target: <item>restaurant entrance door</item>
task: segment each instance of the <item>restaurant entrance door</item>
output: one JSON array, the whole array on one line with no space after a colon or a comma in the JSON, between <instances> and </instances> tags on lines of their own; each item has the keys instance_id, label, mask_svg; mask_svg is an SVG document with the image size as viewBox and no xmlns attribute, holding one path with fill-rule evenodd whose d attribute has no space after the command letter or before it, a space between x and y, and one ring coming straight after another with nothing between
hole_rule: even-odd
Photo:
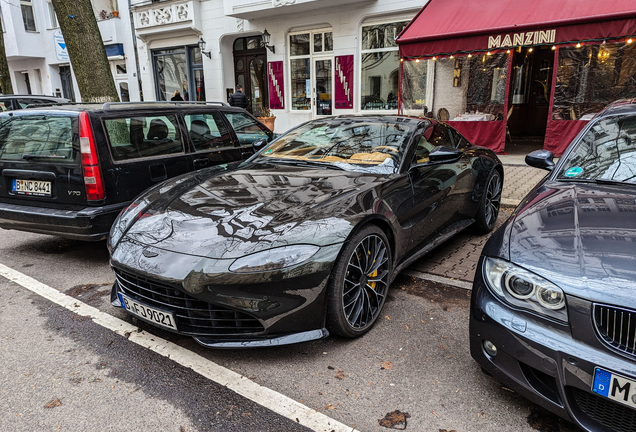
<instances>
[{"instance_id":1,"label":"restaurant entrance door","mask_svg":"<svg viewBox=\"0 0 636 432\"><path fill-rule=\"evenodd\" d=\"M507 115L507 123L509 134L512 144L516 141L529 144L535 143L535 147L542 148L546 131L552 87L552 78L554 62L554 52L550 46L539 46L535 47L520 47L514 51L512 60L513 64L510 83L509 100Z\"/></svg>"}]
</instances>

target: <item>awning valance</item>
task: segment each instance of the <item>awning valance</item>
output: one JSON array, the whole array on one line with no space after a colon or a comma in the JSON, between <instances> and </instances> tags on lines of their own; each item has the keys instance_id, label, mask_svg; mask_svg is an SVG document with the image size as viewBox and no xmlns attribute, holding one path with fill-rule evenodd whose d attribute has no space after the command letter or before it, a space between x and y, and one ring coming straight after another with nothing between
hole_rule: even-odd
<instances>
[{"instance_id":1,"label":"awning valance","mask_svg":"<svg viewBox=\"0 0 636 432\"><path fill-rule=\"evenodd\" d=\"M632 0L615 0L603 3L596 0L528 0L521 2L514 0L430 0L402 32L397 40L402 57L414 57L498 49L513 47L610 39L636 35L636 2Z\"/></svg>"}]
</instances>

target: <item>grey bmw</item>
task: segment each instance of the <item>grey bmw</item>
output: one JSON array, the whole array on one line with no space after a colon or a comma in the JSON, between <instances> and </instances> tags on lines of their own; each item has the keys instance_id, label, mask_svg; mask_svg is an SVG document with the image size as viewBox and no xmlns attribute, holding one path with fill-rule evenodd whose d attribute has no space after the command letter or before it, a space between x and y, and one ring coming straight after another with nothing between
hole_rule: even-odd
<instances>
[{"instance_id":1,"label":"grey bmw","mask_svg":"<svg viewBox=\"0 0 636 432\"><path fill-rule=\"evenodd\" d=\"M525 157L528 165L552 171L523 201L504 226L494 233L483 250L473 287L470 322L471 354L484 370L532 401L589 431L636 431L636 104L633 100L615 103L596 116L576 138L555 166L550 152L541 149Z\"/></svg>"}]
</instances>

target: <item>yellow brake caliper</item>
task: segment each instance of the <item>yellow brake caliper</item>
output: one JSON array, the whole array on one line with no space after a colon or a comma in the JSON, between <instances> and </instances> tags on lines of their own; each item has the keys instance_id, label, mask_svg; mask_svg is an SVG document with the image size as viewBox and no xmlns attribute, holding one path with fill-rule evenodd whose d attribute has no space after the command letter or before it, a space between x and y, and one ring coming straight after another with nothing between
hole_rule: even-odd
<instances>
[{"instance_id":1,"label":"yellow brake caliper","mask_svg":"<svg viewBox=\"0 0 636 432\"><path fill-rule=\"evenodd\" d=\"M378 271L377 269L372 273L367 276L372 278L377 276L378 275ZM370 282L369 284L371 288L375 290L376 284L376 282ZM371 251L368 251L368 254L371 255ZM375 259L374 262L375 264Z\"/></svg>"}]
</instances>

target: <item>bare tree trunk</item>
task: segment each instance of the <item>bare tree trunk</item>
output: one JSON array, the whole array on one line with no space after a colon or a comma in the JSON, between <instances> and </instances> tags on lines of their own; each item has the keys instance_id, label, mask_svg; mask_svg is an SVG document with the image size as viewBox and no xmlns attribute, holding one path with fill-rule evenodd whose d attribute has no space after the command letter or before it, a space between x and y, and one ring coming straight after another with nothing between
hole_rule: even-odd
<instances>
[{"instance_id":1,"label":"bare tree trunk","mask_svg":"<svg viewBox=\"0 0 636 432\"><path fill-rule=\"evenodd\" d=\"M3 30L0 25L0 84L1 90L3 94L13 94L13 90L11 81L10 72L8 66L4 42Z\"/></svg>"},{"instance_id":2,"label":"bare tree trunk","mask_svg":"<svg viewBox=\"0 0 636 432\"><path fill-rule=\"evenodd\" d=\"M101 36L90 0L52 0L52 1L67 48L75 77L80 91L82 100L86 102L112 102L119 101L119 97L110 68Z\"/></svg>"}]
</instances>

